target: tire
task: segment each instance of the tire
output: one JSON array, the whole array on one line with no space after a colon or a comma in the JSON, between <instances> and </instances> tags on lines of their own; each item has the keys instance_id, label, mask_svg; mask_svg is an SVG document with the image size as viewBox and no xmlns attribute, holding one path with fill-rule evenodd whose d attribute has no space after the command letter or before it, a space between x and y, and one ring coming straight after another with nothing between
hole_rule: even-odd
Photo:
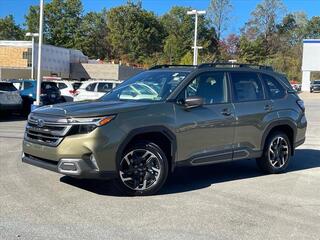
<instances>
[{"instance_id":1,"label":"tire","mask_svg":"<svg viewBox=\"0 0 320 240\"><path fill-rule=\"evenodd\" d=\"M264 148L262 157L256 160L258 166L264 173L271 174L275 174L284 172L287 168L289 164L290 160L292 146L288 137L285 133L277 131L270 134L267 139Z\"/></svg>"},{"instance_id":2,"label":"tire","mask_svg":"<svg viewBox=\"0 0 320 240\"><path fill-rule=\"evenodd\" d=\"M116 186L123 194L131 196L143 196L152 195L158 192L166 181L168 174L168 161L166 155L160 147L154 143L147 141L139 141L124 151L119 162L117 164L117 177L114 181Z\"/></svg>"}]
</instances>

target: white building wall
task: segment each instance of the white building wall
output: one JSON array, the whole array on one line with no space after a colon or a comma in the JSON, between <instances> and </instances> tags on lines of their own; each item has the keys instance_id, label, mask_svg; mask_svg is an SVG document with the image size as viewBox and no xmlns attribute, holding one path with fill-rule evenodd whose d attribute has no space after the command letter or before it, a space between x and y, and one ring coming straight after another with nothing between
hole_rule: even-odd
<instances>
[{"instance_id":1,"label":"white building wall","mask_svg":"<svg viewBox=\"0 0 320 240\"><path fill-rule=\"evenodd\" d=\"M303 42L303 49L302 70L303 73L302 76L302 91L310 91L311 72L316 71L320 71L320 39L305 39Z\"/></svg>"}]
</instances>

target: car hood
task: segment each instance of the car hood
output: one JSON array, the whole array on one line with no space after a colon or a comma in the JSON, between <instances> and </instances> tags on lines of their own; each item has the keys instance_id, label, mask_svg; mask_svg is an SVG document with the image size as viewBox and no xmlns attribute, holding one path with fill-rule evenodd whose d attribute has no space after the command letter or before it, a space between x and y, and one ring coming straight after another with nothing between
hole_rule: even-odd
<instances>
[{"instance_id":1,"label":"car hood","mask_svg":"<svg viewBox=\"0 0 320 240\"><path fill-rule=\"evenodd\" d=\"M83 102L75 102L59 104L45 106L39 108L34 111L35 114L46 115L60 116L67 117L89 117L102 116L114 114L122 112L134 111L142 109L151 104L153 104L149 102L145 102L111 101L106 102L102 101L87 101Z\"/></svg>"}]
</instances>

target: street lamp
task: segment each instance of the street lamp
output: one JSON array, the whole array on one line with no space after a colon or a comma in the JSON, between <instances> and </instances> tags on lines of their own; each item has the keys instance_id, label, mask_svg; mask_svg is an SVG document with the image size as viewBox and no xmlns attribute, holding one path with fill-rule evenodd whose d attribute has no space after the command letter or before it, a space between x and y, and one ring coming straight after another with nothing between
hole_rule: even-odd
<instances>
[{"instance_id":1,"label":"street lamp","mask_svg":"<svg viewBox=\"0 0 320 240\"><path fill-rule=\"evenodd\" d=\"M37 80L36 99L36 104L35 102L36 107L40 106L40 102L41 86L41 65L42 51L43 33L43 20L44 4L44 0L40 0L40 10L39 29L39 36L38 51L38 55L37 76Z\"/></svg>"},{"instance_id":2,"label":"street lamp","mask_svg":"<svg viewBox=\"0 0 320 240\"><path fill-rule=\"evenodd\" d=\"M35 37L39 37L39 33L33 33L30 32L26 33L27 38L28 37L32 37L32 57L31 62L32 60L31 67L31 79L34 79L34 49L35 43L34 39Z\"/></svg>"},{"instance_id":3,"label":"street lamp","mask_svg":"<svg viewBox=\"0 0 320 240\"><path fill-rule=\"evenodd\" d=\"M194 47L193 45L194 52L193 61L193 65L197 65L198 55L198 49L202 49L202 47L198 46L197 45L197 31L198 19L198 15L202 15L206 14L206 11L202 11L192 10L191 11L187 11L187 14L190 15L195 15L195 23L194 40Z\"/></svg>"}]
</instances>

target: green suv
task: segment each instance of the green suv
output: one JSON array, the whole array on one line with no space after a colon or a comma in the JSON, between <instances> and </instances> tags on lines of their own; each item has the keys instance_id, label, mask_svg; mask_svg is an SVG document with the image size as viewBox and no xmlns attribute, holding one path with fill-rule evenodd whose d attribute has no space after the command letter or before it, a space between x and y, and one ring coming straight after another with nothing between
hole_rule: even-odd
<instances>
[{"instance_id":1,"label":"green suv","mask_svg":"<svg viewBox=\"0 0 320 240\"><path fill-rule=\"evenodd\" d=\"M23 143L23 162L74 177L82 178L113 179L117 187L128 195L148 195L156 193L164 184L168 175L181 166L198 166L242 159L256 159L259 168L266 173L279 173L286 170L295 148L304 142L307 124L303 102L297 95L284 75L274 72L270 67L241 64L211 63L195 66L163 65L154 67L127 80L97 101L91 101L53 105L39 108L32 112L29 116Z\"/></svg>"}]
</instances>

